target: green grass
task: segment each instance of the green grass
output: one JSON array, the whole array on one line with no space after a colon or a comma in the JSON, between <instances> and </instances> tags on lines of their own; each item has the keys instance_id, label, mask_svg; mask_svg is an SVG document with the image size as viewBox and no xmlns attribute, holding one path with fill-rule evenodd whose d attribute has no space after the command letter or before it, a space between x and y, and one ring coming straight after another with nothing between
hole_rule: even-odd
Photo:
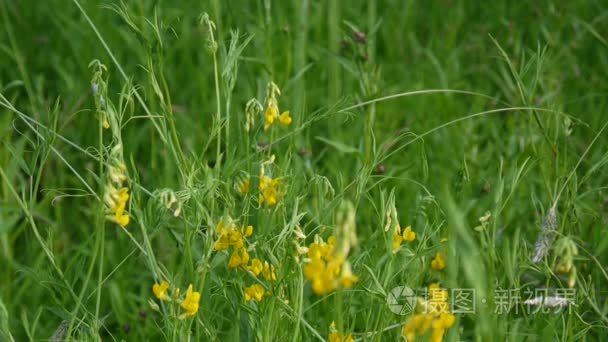
<instances>
[{"instance_id":1,"label":"green grass","mask_svg":"<svg viewBox=\"0 0 608 342\"><path fill-rule=\"evenodd\" d=\"M444 341L602 340L608 332L608 172L608 113L608 8L600 1L478 2L456 1L168 1L0 1L0 341L53 340L251 340L274 341L327 340L333 320L338 331L359 341L392 341L401 338L404 324L411 316L392 313L386 297L398 285L420 290L435 282L448 289L475 289L474 313L458 313ZM315 294L304 273L308 259L297 250L311 244L317 235L326 240L336 234L339 247L350 246L347 260L360 281L323 295ZM274 283L228 267L230 252L215 250L217 224L228 217L255 230L246 242L250 255L273 264L278 278ZM571 287L575 290L574 306L560 312L535 312L522 303L511 303L504 312L501 293L518 290L522 301L538 290L563 291ZM110 179L121 161L126 166L130 222L125 229L106 218ZM195 317L182 319L179 303L158 302L151 286L162 279L181 289L180 302L189 284L201 293L200 308ZM263 130L268 83L280 87L279 109L291 111L292 125ZM282 179L282 195L274 207L258 203L261 165L267 175ZM391 244L396 221L404 228L410 224L417 237L393 254ZM244 288L257 283L266 287L269 295L258 303L245 301ZM549 250L539 263L532 262L536 242L545 233ZM247 132L247 103L256 98L263 108L254 114L255 124ZM434 270L430 264L438 251L445 254L446 269ZM249 174L251 190L244 196L235 189ZM111 128L103 129L100 110L105 110ZM558 224L543 223L555 208ZM573 263L570 273L557 272L562 263Z\"/></svg>"}]
</instances>

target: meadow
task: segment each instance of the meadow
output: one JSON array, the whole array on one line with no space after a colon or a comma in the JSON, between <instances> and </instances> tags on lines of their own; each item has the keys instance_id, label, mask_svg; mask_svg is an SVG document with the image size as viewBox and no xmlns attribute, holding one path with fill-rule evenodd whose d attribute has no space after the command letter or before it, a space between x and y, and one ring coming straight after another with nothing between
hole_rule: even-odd
<instances>
[{"instance_id":1,"label":"meadow","mask_svg":"<svg viewBox=\"0 0 608 342\"><path fill-rule=\"evenodd\" d=\"M604 341L608 335L608 10L606 1L359 1L220 1L0 0L0 341L580 341Z\"/></svg>"}]
</instances>

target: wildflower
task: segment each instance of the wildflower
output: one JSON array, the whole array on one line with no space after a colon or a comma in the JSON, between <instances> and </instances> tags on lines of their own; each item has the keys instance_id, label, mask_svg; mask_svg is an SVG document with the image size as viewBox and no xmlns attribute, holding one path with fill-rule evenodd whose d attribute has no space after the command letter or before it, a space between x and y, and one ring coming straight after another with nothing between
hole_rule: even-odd
<instances>
[{"instance_id":1,"label":"wildflower","mask_svg":"<svg viewBox=\"0 0 608 342\"><path fill-rule=\"evenodd\" d=\"M279 117L279 121L282 125L287 126L289 126L292 122L292 118L289 111L284 111Z\"/></svg>"},{"instance_id":2,"label":"wildflower","mask_svg":"<svg viewBox=\"0 0 608 342\"><path fill-rule=\"evenodd\" d=\"M304 275L312 284L312 289L314 293L321 295L329 293L333 291L340 286L346 288L350 288L358 281L358 277L352 274L349 264L346 262L344 254L336 250L336 238L332 235L326 243L321 239L317 237L315 242L311 243L308 248L308 254L309 260L304 269Z\"/></svg>"},{"instance_id":3,"label":"wildflower","mask_svg":"<svg viewBox=\"0 0 608 342\"><path fill-rule=\"evenodd\" d=\"M331 325L330 326L330 333L328 336L328 342L354 342L354 340L351 333L345 336L337 331L336 327L335 326L335 322L332 321Z\"/></svg>"},{"instance_id":4,"label":"wildflower","mask_svg":"<svg viewBox=\"0 0 608 342\"><path fill-rule=\"evenodd\" d=\"M278 105L275 98L268 101L268 103L267 108L265 112L265 120L264 129L265 131L269 129L272 125L273 124L275 119L278 115L279 110L278 109Z\"/></svg>"},{"instance_id":5,"label":"wildflower","mask_svg":"<svg viewBox=\"0 0 608 342\"><path fill-rule=\"evenodd\" d=\"M248 268L248 270L252 272L256 277L263 271L264 267L264 265L260 259L254 258L251 263L251 264Z\"/></svg>"},{"instance_id":6,"label":"wildflower","mask_svg":"<svg viewBox=\"0 0 608 342\"><path fill-rule=\"evenodd\" d=\"M446 265L445 260L442 254L438 252L435 257L432 261L431 263L431 267L436 270L440 271L444 269Z\"/></svg>"},{"instance_id":7,"label":"wildflower","mask_svg":"<svg viewBox=\"0 0 608 342\"><path fill-rule=\"evenodd\" d=\"M199 292L193 291L193 287L191 283L187 290L186 295L184 299L181 304L181 306L185 311L185 315L190 317L195 315L199 308L199 304L201 295Z\"/></svg>"},{"instance_id":8,"label":"wildflower","mask_svg":"<svg viewBox=\"0 0 608 342\"><path fill-rule=\"evenodd\" d=\"M104 201L107 208L107 219L118 224L123 228L127 226L130 220L128 213L126 213L126 208L129 198L129 189L122 184L127 180L126 167L122 160L122 146L119 144L112 148L110 156L110 160L108 168L108 183L105 188L105 192Z\"/></svg>"},{"instance_id":9,"label":"wildflower","mask_svg":"<svg viewBox=\"0 0 608 342\"><path fill-rule=\"evenodd\" d=\"M442 342L446 330L453 326L456 317L449 311L447 290L440 288L438 284L431 284L429 287L430 299L427 301L422 301L423 312L415 314L409 318L403 328L403 335L407 341L414 341L417 336L426 336L431 329L430 340L434 342Z\"/></svg>"},{"instance_id":10,"label":"wildflower","mask_svg":"<svg viewBox=\"0 0 608 342\"><path fill-rule=\"evenodd\" d=\"M117 189L110 185L107 187L107 191L106 195L104 199L109 212L108 219L118 224L124 228L128 225L130 219L129 215L125 212L127 203L129 198L128 188L124 187Z\"/></svg>"},{"instance_id":11,"label":"wildflower","mask_svg":"<svg viewBox=\"0 0 608 342\"><path fill-rule=\"evenodd\" d=\"M167 281L162 281L159 283L155 283L152 288L153 292L158 299L165 301L165 300L169 300L169 298L167 294L167 290L169 289L170 285Z\"/></svg>"},{"instance_id":12,"label":"wildflower","mask_svg":"<svg viewBox=\"0 0 608 342\"><path fill-rule=\"evenodd\" d=\"M397 226L393 236L393 240L392 245L393 251L397 251L400 247L403 242L403 241L410 242L414 241L416 236L415 231L414 233L411 227L411 226L406 227L402 232L401 227Z\"/></svg>"},{"instance_id":13,"label":"wildflower","mask_svg":"<svg viewBox=\"0 0 608 342\"><path fill-rule=\"evenodd\" d=\"M254 284L246 288L244 294L246 302L247 301L255 300L257 302L261 302L263 298L267 293L265 289L262 285L258 284Z\"/></svg>"},{"instance_id":14,"label":"wildflower","mask_svg":"<svg viewBox=\"0 0 608 342\"><path fill-rule=\"evenodd\" d=\"M219 239L215 242L214 249L217 251L225 250L232 246L239 248L242 248L244 245L244 238L249 237L253 234L253 226L249 225L238 230L234 224L230 223L228 228L226 228L224 222L220 222L216 227L216 232L220 235Z\"/></svg>"},{"instance_id":15,"label":"wildflower","mask_svg":"<svg viewBox=\"0 0 608 342\"><path fill-rule=\"evenodd\" d=\"M573 288L576 283L577 273L577 269L574 263L574 259L578 254L578 248L575 242L570 237L566 236L559 239L555 244L555 252L557 256L555 260L556 264L554 268L556 272L568 275L568 287Z\"/></svg>"},{"instance_id":16,"label":"wildflower","mask_svg":"<svg viewBox=\"0 0 608 342\"><path fill-rule=\"evenodd\" d=\"M235 268L241 266L246 266L250 258L246 248L242 247L233 251L229 260L228 266L231 268Z\"/></svg>"},{"instance_id":17,"label":"wildflower","mask_svg":"<svg viewBox=\"0 0 608 342\"><path fill-rule=\"evenodd\" d=\"M278 279L277 278L274 266L273 266L266 261L265 260L262 271L262 275L266 280L271 281L275 281Z\"/></svg>"},{"instance_id":18,"label":"wildflower","mask_svg":"<svg viewBox=\"0 0 608 342\"><path fill-rule=\"evenodd\" d=\"M281 195L279 192L279 187L281 184L281 180L278 178L271 178L263 174L260 179L259 188L260 192L259 199L260 204L266 203L267 205L271 207L277 204L280 199Z\"/></svg>"},{"instance_id":19,"label":"wildflower","mask_svg":"<svg viewBox=\"0 0 608 342\"><path fill-rule=\"evenodd\" d=\"M247 178L240 182L239 186L238 184L238 189L241 194L245 194L249 192L250 186L250 180L251 179Z\"/></svg>"},{"instance_id":20,"label":"wildflower","mask_svg":"<svg viewBox=\"0 0 608 342\"><path fill-rule=\"evenodd\" d=\"M277 97L280 96L280 91L278 87L273 82L269 82L266 101L267 105L264 114L264 132L271 128L277 118L282 125L287 126L292 123L292 119L288 110L280 114Z\"/></svg>"},{"instance_id":21,"label":"wildflower","mask_svg":"<svg viewBox=\"0 0 608 342\"><path fill-rule=\"evenodd\" d=\"M407 226L403 233L403 237L404 241L409 242L410 242L414 241L416 236L415 232L412 231L411 226Z\"/></svg>"},{"instance_id":22,"label":"wildflower","mask_svg":"<svg viewBox=\"0 0 608 342\"><path fill-rule=\"evenodd\" d=\"M351 263L345 262L342 268L342 271L340 279L340 284L345 288L350 288L358 281L358 277L352 273L352 270L350 264Z\"/></svg>"}]
</instances>

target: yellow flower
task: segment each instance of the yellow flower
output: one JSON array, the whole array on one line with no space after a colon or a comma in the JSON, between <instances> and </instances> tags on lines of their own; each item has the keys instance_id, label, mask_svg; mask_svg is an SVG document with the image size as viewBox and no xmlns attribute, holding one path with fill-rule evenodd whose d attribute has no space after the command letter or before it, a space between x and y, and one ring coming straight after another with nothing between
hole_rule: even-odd
<instances>
[{"instance_id":1,"label":"yellow flower","mask_svg":"<svg viewBox=\"0 0 608 342\"><path fill-rule=\"evenodd\" d=\"M253 234L254 230L253 226L251 225L249 225L243 229L243 233L244 237L249 237Z\"/></svg>"},{"instance_id":2,"label":"yellow flower","mask_svg":"<svg viewBox=\"0 0 608 342\"><path fill-rule=\"evenodd\" d=\"M310 259L304 268L304 275L312 284L312 289L314 293L321 295L329 293L333 291L340 286L346 288L350 288L354 283L358 281L358 277L353 275L349 264L345 262L345 256L335 250L335 237L331 236L326 244L321 238L310 244L308 248L308 255Z\"/></svg>"},{"instance_id":3,"label":"yellow flower","mask_svg":"<svg viewBox=\"0 0 608 342\"><path fill-rule=\"evenodd\" d=\"M346 336L344 338L340 333L336 332L333 332L329 334L328 338L328 342L354 342L354 340L351 333Z\"/></svg>"},{"instance_id":4,"label":"yellow flower","mask_svg":"<svg viewBox=\"0 0 608 342\"><path fill-rule=\"evenodd\" d=\"M191 283L187 290L186 295L184 299L181 304L181 306L185 311L185 316L194 316L197 312L199 308L199 304L201 295L199 292L194 291Z\"/></svg>"},{"instance_id":5,"label":"yellow flower","mask_svg":"<svg viewBox=\"0 0 608 342\"><path fill-rule=\"evenodd\" d=\"M263 267L262 274L265 279L269 281L276 281L277 279L276 273L274 267L266 261L265 260Z\"/></svg>"},{"instance_id":6,"label":"yellow flower","mask_svg":"<svg viewBox=\"0 0 608 342\"><path fill-rule=\"evenodd\" d=\"M416 236L415 231L414 233L411 227L411 226L406 227L402 232L401 227L397 226L394 233L393 237L392 246L394 252L396 252L400 247L403 242L403 241L410 242L414 241Z\"/></svg>"},{"instance_id":7,"label":"yellow flower","mask_svg":"<svg viewBox=\"0 0 608 342\"><path fill-rule=\"evenodd\" d=\"M244 294L246 302L247 301L255 300L257 302L261 302L263 298L266 294L266 290L265 289L262 285L258 284L254 284L246 288Z\"/></svg>"},{"instance_id":8,"label":"yellow flower","mask_svg":"<svg viewBox=\"0 0 608 342\"><path fill-rule=\"evenodd\" d=\"M279 112L278 106L275 99L271 99L268 104L267 108L265 112L265 116L264 131L267 131L272 125Z\"/></svg>"},{"instance_id":9,"label":"yellow flower","mask_svg":"<svg viewBox=\"0 0 608 342\"><path fill-rule=\"evenodd\" d=\"M432 268L440 271L444 269L446 265L445 260L442 254L438 252L433 260L432 259L431 266Z\"/></svg>"},{"instance_id":10,"label":"yellow flower","mask_svg":"<svg viewBox=\"0 0 608 342\"><path fill-rule=\"evenodd\" d=\"M345 336L338 332L336 328L335 322L332 321L331 325L330 326L330 333L328 336L328 342L354 342L354 340L351 333Z\"/></svg>"},{"instance_id":11,"label":"yellow flower","mask_svg":"<svg viewBox=\"0 0 608 342\"><path fill-rule=\"evenodd\" d=\"M251 225L244 227L239 230L233 224L229 228L225 228L223 222L220 222L217 226L216 230L220 237L219 238L214 245L214 249L217 251L225 250L232 246L238 248L242 248L245 244L244 237L250 237L253 233L254 229Z\"/></svg>"},{"instance_id":12,"label":"yellow flower","mask_svg":"<svg viewBox=\"0 0 608 342\"><path fill-rule=\"evenodd\" d=\"M169 298L167 295L167 290L169 289L170 285L167 281L162 281L159 283L155 283L152 288L153 292L158 299L163 300L168 300Z\"/></svg>"},{"instance_id":13,"label":"yellow flower","mask_svg":"<svg viewBox=\"0 0 608 342\"><path fill-rule=\"evenodd\" d=\"M340 279L340 283L342 287L346 288L350 288L360 279L355 275L353 274L350 265L350 263L346 262L343 267L342 269L342 273Z\"/></svg>"},{"instance_id":14,"label":"yellow flower","mask_svg":"<svg viewBox=\"0 0 608 342\"><path fill-rule=\"evenodd\" d=\"M250 180L251 179L247 178L240 183L238 187L240 193L243 194L248 193L250 188Z\"/></svg>"},{"instance_id":15,"label":"yellow flower","mask_svg":"<svg viewBox=\"0 0 608 342\"><path fill-rule=\"evenodd\" d=\"M394 252L400 248L403 241L403 238L399 231L399 227L397 227L393 236L392 247Z\"/></svg>"},{"instance_id":16,"label":"yellow flower","mask_svg":"<svg viewBox=\"0 0 608 342\"><path fill-rule=\"evenodd\" d=\"M260 259L254 258L251 263L251 264L248 268L248 270L252 272L255 276L257 276L263 271L264 267L264 265Z\"/></svg>"},{"instance_id":17,"label":"yellow flower","mask_svg":"<svg viewBox=\"0 0 608 342\"><path fill-rule=\"evenodd\" d=\"M280 91L278 87L272 81L268 85L268 90L266 98L266 109L264 113L264 131L268 131L277 119L282 125L287 126L292 123L292 119L288 110L280 114L277 97L280 96Z\"/></svg>"},{"instance_id":18,"label":"yellow flower","mask_svg":"<svg viewBox=\"0 0 608 342\"><path fill-rule=\"evenodd\" d=\"M228 265L230 268L234 268L247 265L247 264L249 260L249 255L246 249L247 248L242 247L241 248L235 249L231 255Z\"/></svg>"},{"instance_id":19,"label":"yellow flower","mask_svg":"<svg viewBox=\"0 0 608 342\"><path fill-rule=\"evenodd\" d=\"M425 336L431 329L430 341L437 342L442 342L446 330L453 326L455 321L455 316L449 310L447 303L448 299L447 290L440 288L438 284L431 284L429 287L430 297L429 301L422 301L422 305L425 309L423 313L416 314L410 317L406 322L403 328L403 335L407 341L414 341L417 336ZM437 308L441 305L440 309Z\"/></svg>"},{"instance_id":20,"label":"yellow flower","mask_svg":"<svg viewBox=\"0 0 608 342\"><path fill-rule=\"evenodd\" d=\"M411 226L407 226L403 232L403 240L409 242L410 242L414 241L416 236L415 232L413 232Z\"/></svg>"},{"instance_id":21,"label":"yellow flower","mask_svg":"<svg viewBox=\"0 0 608 342\"><path fill-rule=\"evenodd\" d=\"M105 198L105 202L111 214L107 218L123 227L123 228L127 226L130 221L129 215L125 212L127 203L129 198L128 188L124 187L117 189L112 186L108 186L108 192Z\"/></svg>"},{"instance_id":22,"label":"yellow flower","mask_svg":"<svg viewBox=\"0 0 608 342\"><path fill-rule=\"evenodd\" d=\"M455 321L455 317L453 314L449 313L441 313L438 322L439 322L438 325L446 329L452 327Z\"/></svg>"},{"instance_id":23,"label":"yellow flower","mask_svg":"<svg viewBox=\"0 0 608 342\"><path fill-rule=\"evenodd\" d=\"M260 204L266 203L267 205L271 207L277 204L280 199L279 187L282 181L278 178L273 179L267 176L263 175L260 179L259 188L260 192L259 200Z\"/></svg>"},{"instance_id":24,"label":"yellow flower","mask_svg":"<svg viewBox=\"0 0 608 342\"><path fill-rule=\"evenodd\" d=\"M103 121L102 125L104 129L108 129L110 126L110 124L105 114L103 114L102 117L102 121Z\"/></svg>"},{"instance_id":25,"label":"yellow flower","mask_svg":"<svg viewBox=\"0 0 608 342\"><path fill-rule=\"evenodd\" d=\"M292 122L292 118L289 111L284 111L279 117L279 121L282 125L287 126L289 126Z\"/></svg>"}]
</instances>

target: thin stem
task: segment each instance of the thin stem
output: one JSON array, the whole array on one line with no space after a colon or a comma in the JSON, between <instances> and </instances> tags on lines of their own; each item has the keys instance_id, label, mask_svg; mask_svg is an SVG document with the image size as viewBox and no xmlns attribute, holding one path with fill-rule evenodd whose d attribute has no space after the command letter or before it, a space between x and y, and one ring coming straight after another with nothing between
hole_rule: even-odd
<instances>
[{"instance_id":1,"label":"thin stem","mask_svg":"<svg viewBox=\"0 0 608 342\"><path fill-rule=\"evenodd\" d=\"M577 163L568 176L566 180L560 189L558 193L552 206L552 209L556 209L559 200L561 196L567 185L584 159L587 155L590 150L597 140L608 126L608 121L607 121L598 132L582 154Z\"/></svg>"}]
</instances>

